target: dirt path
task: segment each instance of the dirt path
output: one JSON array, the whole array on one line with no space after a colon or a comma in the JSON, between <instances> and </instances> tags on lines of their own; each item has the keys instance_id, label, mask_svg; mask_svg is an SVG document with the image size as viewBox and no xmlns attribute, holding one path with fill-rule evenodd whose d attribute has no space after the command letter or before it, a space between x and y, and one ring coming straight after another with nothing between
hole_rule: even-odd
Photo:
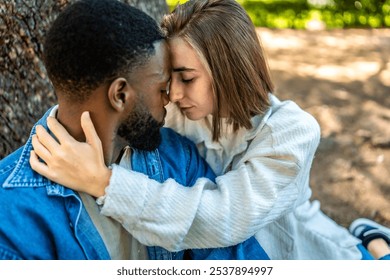
<instances>
[{"instance_id":1,"label":"dirt path","mask_svg":"<svg viewBox=\"0 0 390 280\"><path fill-rule=\"evenodd\" d=\"M360 217L369 217L390 227L390 29L372 30L344 30L322 31L280 30L258 29L267 52L270 66L277 88L277 95L282 99L292 99L316 118L320 124L322 132L322 139L312 168L311 183L314 199L320 200L323 211L343 226L348 226L353 219Z\"/></svg>"}]
</instances>

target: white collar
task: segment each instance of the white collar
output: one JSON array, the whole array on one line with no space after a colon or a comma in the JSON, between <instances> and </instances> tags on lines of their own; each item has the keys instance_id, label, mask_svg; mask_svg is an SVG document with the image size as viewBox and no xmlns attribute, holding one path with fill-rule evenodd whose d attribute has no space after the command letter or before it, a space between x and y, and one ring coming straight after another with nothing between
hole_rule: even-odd
<instances>
[{"instance_id":1,"label":"white collar","mask_svg":"<svg viewBox=\"0 0 390 280\"><path fill-rule=\"evenodd\" d=\"M52 117L56 118L57 116L58 109L59 105L58 104L54 106L51 111L50 110L49 116Z\"/></svg>"}]
</instances>

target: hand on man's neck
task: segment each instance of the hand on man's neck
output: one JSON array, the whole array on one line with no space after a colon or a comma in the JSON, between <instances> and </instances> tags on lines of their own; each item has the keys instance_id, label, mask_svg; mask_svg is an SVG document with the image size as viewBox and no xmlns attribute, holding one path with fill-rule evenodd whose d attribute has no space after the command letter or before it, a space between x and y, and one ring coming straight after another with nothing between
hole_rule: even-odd
<instances>
[{"instance_id":1,"label":"hand on man's neck","mask_svg":"<svg viewBox=\"0 0 390 280\"><path fill-rule=\"evenodd\" d=\"M127 144L127 142L116 134L115 121L109 116L110 114L105 112L105 109L94 106L89 103L89 106L86 106L71 104L65 102L61 102L58 108L57 117L58 120L75 140L81 142L85 142L86 138L83 130L81 126L81 114L85 111L89 111L96 131L101 141L103 150L105 164L108 166L118 161L118 157L120 156L121 152Z\"/></svg>"}]
</instances>

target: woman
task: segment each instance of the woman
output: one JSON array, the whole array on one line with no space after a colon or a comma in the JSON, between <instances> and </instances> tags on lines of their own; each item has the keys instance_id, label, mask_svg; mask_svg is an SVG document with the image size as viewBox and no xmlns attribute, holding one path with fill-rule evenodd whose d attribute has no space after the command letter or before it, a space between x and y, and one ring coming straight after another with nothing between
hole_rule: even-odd
<instances>
[{"instance_id":1,"label":"woman","mask_svg":"<svg viewBox=\"0 0 390 280\"><path fill-rule=\"evenodd\" d=\"M367 257L367 251L360 245L361 241L327 217L320 211L318 202L310 202L311 191L309 185L310 167L320 139L320 129L315 119L290 101L280 102L272 93L274 89L263 51L254 26L245 11L235 0L203 0L188 2L177 7L174 12L164 18L162 26L170 46L173 69L169 97L172 102L167 109L166 125L189 138L197 144L198 150L217 174L216 184L204 179L199 179L192 188L185 188L170 179L162 184L149 179L144 175L113 165L109 179L99 174L107 174L107 167L85 156L85 151L72 144L73 156L61 157L53 153L53 160L45 160L47 165L44 169L33 154L31 158L32 167L50 179L98 197L98 203L102 205L101 213L122 221L123 226L141 242L147 245L157 245L173 251L189 248L209 248L228 246L239 243L254 235L272 259L359 259ZM168 229L152 228L147 221L156 220L160 223L173 219L181 230L172 234ZM167 211L163 201L158 199L161 193L171 192L172 198L176 206L174 211ZM69 159L74 157L85 163L85 170L76 170ZM98 150L91 146L90 151L95 157L99 157ZM190 204L184 197L195 197ZM38 135L43 142L47 136ZM136 211L140 216L128 215ZM57 128L51 127L52 132L56 134ZM132 204L125 197L132 197ZM160 237L158 242L154 239L156 235ZM109 186L103 184L109 180Z\"/></svg>"}]
</instances>

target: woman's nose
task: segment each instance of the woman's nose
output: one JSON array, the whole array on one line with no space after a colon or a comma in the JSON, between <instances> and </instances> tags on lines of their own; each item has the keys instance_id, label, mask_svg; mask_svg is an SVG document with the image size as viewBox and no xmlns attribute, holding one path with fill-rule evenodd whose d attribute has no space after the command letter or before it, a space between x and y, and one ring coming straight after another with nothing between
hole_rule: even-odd
<instances>
[{"instance_id":1,"label":"woman's nose","mask_svg":"<svg viewBox=\"0 0 390 280\"><path fill-rule=\"evenodd\" d=\"M179 83L175 82L174 79L171 82L170 86L169 97L170 101L174 103L180 101L183 97L184 95L181 86L180 87Z\"/></svg>"}]
</instances>

